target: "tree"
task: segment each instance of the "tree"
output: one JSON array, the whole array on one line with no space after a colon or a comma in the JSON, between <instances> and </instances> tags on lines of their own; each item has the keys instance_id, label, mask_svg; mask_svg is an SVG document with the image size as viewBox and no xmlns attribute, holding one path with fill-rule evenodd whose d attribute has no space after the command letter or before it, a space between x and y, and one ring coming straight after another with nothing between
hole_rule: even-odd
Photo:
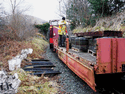
<instances>
[{"instance_id":1,"label":"tree","mask_svg":"<svg viewBox=\"0 0 125 94\"><path fill-rule=\"evenodd\" d=\"M66 13L68 19L72 20L73 24L74 22L73 26L80 26L78 25L87 26L88 24L88 20L89 20L91 15L90 14L89 4L87 0L68 0L68 7Z\"/></svg>"},{"instance_id":2,"label":"tree","mask_svg":"<svg viewBox=\"0 0 125 94\"><path fill-rule=\"evenodd\" d=\"M15 34L15 39L18 40L23 40L28 38L29 37L34 35L36 31L35 30L34 25L30 23L31 19L29 19L29 16L25 15L24 16L24 12L26 12L27 11L29 7L25 8L23 6L24 9L21 8L21 5L25 3L24 0L10 0L11 13L10 14L8 17L10 27L14 30L11 32Z\"/></svg>"},{"instance_id":3,"label":"tree","mask_svg":"<svg viewBox=\"0 0 125 94\"><path fill-rule=\"evenodd\" d=\"M112 15L112 14L116 13L125 9L125 0L67 0L67 4L65 5L66 11L65 10L66 14L66 18L67 18L72 21L71 25L71 29L73 29L78 26L80 26L85 27L89 25L94 26L96 21L95 20L100 17Z\"/></svg>"},{"instance_id":4,"label":"tree","mask_svg":"<svg viewBox=\"0 0 125 94\"><path fill-rule=\"evenodd\" d=\"M5 14L4 8L1 2L0 5L0 42L3 36L3 32L5 28L5 24L6 22L4 18Z\"/></svg>"},{"instance_id":5,"label":"tree","mask_svg":"<svg viewBox=\"0 0 125 94\"><path fill-rule=\"evenodd\" d=\"M66 15L66 11L68 6L67 2L69 1L67 0L57 0L59 3L59 7L58 5L56 14L60 17L65 17Z\"/></svg>"},{"instance_id":6,"label":"tree","mask_svg":"<svg viewBox=\"0 0 125 94\"><path fill-rule=\"evenodd\" d=\"M110 0L109 5L110 3L110 12L113 13L118 12L124 9L125 9L125 5L124 7L125 3L125 0Z\"/></svg>"},{"instance_id":7,"label":"tree","mask_svg":"<svg viewBox=\"0 0 125 94\"><path fill-rule=\"evenodd\" d=\"M101 17L111 15L114 13L118 12L124 9L125 9L125 0L68 0L66 14L67 18L71 20L72 21L71 25L72 29L76 27L82 25L80 26L85 27L89 25L90 25L94 26L96 21L94 20L97 18L101 16Z\"/></svg>"},{"instance_id":8,"label":"tree","mask_svg":"<svg viewBox=\"0 0 125 94\"><path fill-rule=\"evenodd\" d=\"M96 14L94 15L103 16L112 15L112 13L113 13L119 12L119 10L123 9L125 4L125 0L88 0L90 4L92 11L92 13Z\"/></svg>"},{"instance_id":9,"label":"tree","mask_svg":"<svg viewBox=\"0 0 125 94\"><path fill-rule=\"evenodd\" d=\"M5 22L3 18L4 13L4 9L2 5L2 3L0 3L0 26L5 24Z\"/></svg>"},{"instance_id":10,"label":"tree","mask_svg":"<svg viewBox=\"0 0 125 94\"><path fill-rule=\"evenodd\" d=\"M92 14L93 12L96 16L99 15L103 16L104 15L109 15L111 13L109 11L108 0L88 0L90 4L91 10L92 8Z\"/></svg>"}]
</instances>

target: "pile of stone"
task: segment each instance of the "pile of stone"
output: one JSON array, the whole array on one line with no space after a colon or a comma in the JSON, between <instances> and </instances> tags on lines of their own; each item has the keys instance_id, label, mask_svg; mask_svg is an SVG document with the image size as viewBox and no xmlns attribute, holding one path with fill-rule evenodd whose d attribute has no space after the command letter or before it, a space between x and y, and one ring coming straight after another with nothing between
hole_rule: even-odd
<instances>
[{"instance_id":1,"label":"pile of stone","mask_svg":"<svg viewBox=\"0 0 125 94\"><path fill-rule=\"evenodd\" d=\"M9 68L10 71L12 71L16 69L20 68L21 63L23 59L26 59L28 54L32 54L33 50L34 49L28 48L30 49L24 49L20 52L22 53L18 55L10 60L8 60Z\"/></svg>"},{"instance_id":2,"label":"pile of stone","mask_svg":"<svg viewBox=\"0 0 125 94\"><path fill-rule=\"evenodd\" d=\"M21 82L18 78L18 74L16 73L13 75L6 74L8 73L4 71L0 71L0 94L5 94L5 93L9 94L7 93L13 94L17 93L18 89L19 86Z\"/></svg>"},{"instance_id":3,"label":"pile of stone","mask_svg":"<svg viewBox=\"0 0 125 94\"><path fill-rule=\"evenodd\" d=\"M18 74L16 73L13 75L11 75L4 71L0 71L0 94L7 94L5 93L9 94L13 94L17 93L19 85L20 85L21 81L21 80L18 79ZM27 55L32 53L33 49L29 48L30 49L24 49L20 52L22 53L18 55L12 59L8 61L9 66L9 70L12 71L17 69L20 68L20 67L22 60L27 58Z\"/></svg>"}]
</instances>

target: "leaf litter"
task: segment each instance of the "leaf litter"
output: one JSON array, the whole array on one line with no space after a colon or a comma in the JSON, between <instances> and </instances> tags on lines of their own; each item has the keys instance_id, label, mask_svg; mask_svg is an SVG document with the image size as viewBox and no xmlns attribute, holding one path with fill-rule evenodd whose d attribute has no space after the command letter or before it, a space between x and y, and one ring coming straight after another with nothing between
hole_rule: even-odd
<instances>
[{"instance_id":1,"label":"leaf litter","mask_svg":"<svg viewBox=\"0 0 125 94\"><path fill-rule=\"evenodd\" d=\"M22 69L25 65L29 65L25 62L30 61L33 59L41 59L45 58L41 55L45 53L45 50L48 46L48 42L47 42L43 39L35 37L36 38L33 38L29 41L18 41L10 40L4 41L0 41L0 66L1 66L0 68L5 70L6 71L11 74L17 73L19 76L20 81L21 79L21 83L18 89L18 93L16 94L57 94L59 86L58 85L55 79L54 78L50 78L46 77L43 75L40 77L39 77L32 75L28 74L28 72L26 72ZM24 49L28 49L26 48L31 48L33 49L33 53L30 55L28 55L27 60L23 60L23 63L22 61L21 66L22 68L19 69L11 72L9 71L8 60L12 59L14 57L19 54L20 54L21 50Z\"/></svg>"}]
</instances>

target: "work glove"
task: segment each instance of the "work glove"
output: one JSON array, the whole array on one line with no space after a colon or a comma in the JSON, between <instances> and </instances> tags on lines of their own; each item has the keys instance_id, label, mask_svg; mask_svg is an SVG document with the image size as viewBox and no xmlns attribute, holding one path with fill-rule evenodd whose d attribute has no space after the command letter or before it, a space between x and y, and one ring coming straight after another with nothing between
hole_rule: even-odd
<instances>
[{"instance_id":1,"label":"work glove","mask_svg":"<svg viewBox=\"0 0 125 94\"><path fill-rule=\"evenodd\" d=\"M69 38L68 33L66 35L67 38Z\"/></svg>"}]
</instances>

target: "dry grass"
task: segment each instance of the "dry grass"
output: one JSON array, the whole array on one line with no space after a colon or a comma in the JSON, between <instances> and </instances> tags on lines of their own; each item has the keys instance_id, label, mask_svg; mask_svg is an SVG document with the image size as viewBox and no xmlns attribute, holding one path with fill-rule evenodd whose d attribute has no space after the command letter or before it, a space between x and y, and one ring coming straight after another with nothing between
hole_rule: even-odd
<instances>
[{"instance_id":1,"label":"dry grass","mask_svg":"<svg viewBox=\"0 0 125 94\"><path fill-rule=\"evenodd\" d=\"M32 38L32 40L28 41L16 41L12 40L8 41L0 41L0 50L1 48L0 53L0 60L1 64L6 71L8 71L8 60L12 59L14 57L19 54L20 54L20 53L22 49L31 48L33 49L33 53L30 55L28 55L28 58L29 60L37 58L43 58L42 55L42 53L45 53L45 50L48 45L48 43L44 40L40 38ZM23 67L26 64L25 61L23 61L21 66Z\"/></svg>"},{"instance_id":2,"label":"dry grass","mask_svg":"<svg viewBox=\"0 0 125 94\"><path fill-rule=\"evenodd\" d=\"M19 76L19 78L21 81L20 87L18 89L18 93L16 94L57 94L58 90L58 86L59 87L57 83L53 80L54 81L50 81L51 79L47 77L44 77L43 75L40 77L35 76L31 75L30 75L22 69L19 69L10 73L11 74L17 73Z\"/></svg>"},{"instance_id":3,"label":"dry grass","mask_svg":"<svg viewBox=\"0 0 125 94\"><path fill-rule=\"evenodd\" d=\"M28 59L29 60L37 58L43 58L42 55L43 54L44 54L46 50L45 50L48 45L48 41L47 43L43 38L33 37L35 38L31 38L30 41L13 41L15 40L8 41L1 41L0 44L1 44L0 47L1 51L0 49L0 66L2 66L7 72L8 70L8 63L7 61L17 55L20 54L20 53L22 49L31 48L33 49L33 53L27 57ZM43 75L40 77L38 77L33 75L27 74L30 72L26 72L22 69L19 69L12 72L8 72L11 74L17 73L19 77L19 78L21 81L21 83L18 89L18 93L16 94L57 94L59 90L58 89L59 87L57 83L54 79L51 79L47 77L43 77L45 76ZM26 63L24 60L22 63L22 67L26 65Z\"/></svg>"},{"instance_id":4,"label":"dry grass","mask_svg":"<svg viewBox=\"0 0 125 94\"><path fill-rule=\"evenodd\" d=\"M89 32L93 31L91 26L89 26L85 28L81 27L78 27L73 30L73 33L78 33L85 32Z\"/></svg>"}]
</instances>

